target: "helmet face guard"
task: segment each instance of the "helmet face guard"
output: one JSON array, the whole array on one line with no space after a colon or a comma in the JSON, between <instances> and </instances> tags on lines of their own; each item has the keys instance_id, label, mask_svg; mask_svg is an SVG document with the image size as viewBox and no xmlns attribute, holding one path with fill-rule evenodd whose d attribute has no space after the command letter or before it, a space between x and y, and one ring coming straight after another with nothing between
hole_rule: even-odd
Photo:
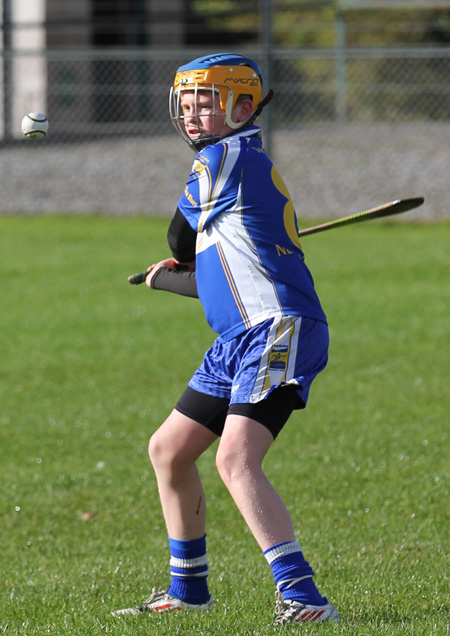
<instances>
[{"instance_id":1,"label":"helmet face guard","mask_svg":"<svg viewBox=\"0 0 450 636\"><path fill-rule=\"evenodd\" d=\"M202 133L195 137L190 137L185 128L185 117L181 99L183 90L180 86L176 91L172 86L170 93L169 109L172 122L175 128L180 135L193 150L197 152L209 145L219 142L222 137L215 131L222 130L223 126L223 122L226 116L222 111L216 112L216 107L218 104L218 90L214 85L208 88L204 87L199 88L196 84L195 88L184 89L187 90L192 90L194 94L194 113L188 117L193 117L199 130L201 129L200 118L198 111L198 92L206 93L209 91L211 95L212 104L214 104L213 112L208 116L212 118L212 131L210 134ZM216 124L218 118L222 119L220 127Z\"/></svg>"},{"instance_id":2,"label":"helmet face guard","mask_svg":"<svg viewBox=\"0 0 450 636\"><path fill-rule=\"evenodd\" d=\"M261 74L256 64L251 60L242 56L223 54L198 59L185 66L179 68L176 74L173 86L170 91L169 104L170 117L176 130L192 149L197 152L208 145L215 143L222 138L215 132L217 117L221 117L224 122L234 131L248 126L259 113L262 95L262 87ZM197 97L199 92L204 93L210 91L215 109L211 115L213 119L213 128L212 133L191 138L186 131L182 103L182 94L187 91L194 92L194 114L189 116L196 118L197 124L200 130ZM241 95L250 96L253 102L253 112L246 121L237 123L232 120L232 111ZM221 108L215 113L217 107Z\"/></svg>"}]
</instances>

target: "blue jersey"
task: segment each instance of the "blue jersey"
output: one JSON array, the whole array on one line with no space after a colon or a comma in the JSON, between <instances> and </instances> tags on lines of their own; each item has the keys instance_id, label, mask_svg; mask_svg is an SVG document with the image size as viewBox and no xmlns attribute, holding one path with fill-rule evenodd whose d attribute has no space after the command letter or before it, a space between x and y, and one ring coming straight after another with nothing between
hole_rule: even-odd
<instances>
[{"instance_id":1,"label":"blue jersey","mask_svg":"<svg viewBox=\"0 0 450 636\"><path fill-rule=\"evenodd\" d=\"M196 156L191 173L178 207L197 234L196 249L196 276L198 292L208 323L219 336L221 341L226 341L270 318L297 315L326 321L299 243L296 215L289 193L278 171L264 151L259 127L251 126L207 147Z\"/></svg>"}]
</instances>

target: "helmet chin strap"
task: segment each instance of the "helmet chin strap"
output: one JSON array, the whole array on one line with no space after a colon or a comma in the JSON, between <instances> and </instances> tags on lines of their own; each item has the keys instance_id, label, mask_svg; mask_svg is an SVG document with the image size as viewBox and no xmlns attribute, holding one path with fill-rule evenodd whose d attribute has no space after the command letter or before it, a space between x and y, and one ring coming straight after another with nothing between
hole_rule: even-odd
<instances>
[{"instance_id":1,"label":"helmet chin strap","mask_svg":"<svg viewBox=\"0 0 450 636\"><path fill-rule=\"evenodd\" d=\"M271 102L274 96L274 90L270 89L266 96L260 103L258 107L251 116L248 121L247 125L251 124L262 112L265 107Z\"/></svg>"},{"instance_id":2,"label":"helmet chin strap","mask_svg":"<svg viewBox=\"0 0 450 636\"><path fill-rule=\"evenodd\" d=\"M226 107L226 116L225 121L228 126L234 130L238 130L247 126L251 125L256 118L261 114L263 109L273 100L274 92L271 88L268 93L248 119L242 122L232 122L231 115L233 106L234 94L232 90L230 90L228 95Z\"/></svg>"},{"instance_id":3,"label":"helmet chin strap","mask_svg":"<svg viewBox=\"0 0 450 636\"><path fill-rule=\"evenodd\" d=\"M245 125L247 120L244 122L233 122L231 117L233 108L234 96L234 92L231 90L229 90L227 99L225 123L234 130L238 129Z\"/></svg>"},{"instance_id":4,"label":"helmet chin strap","mask_svg":"<svg viewBox=\"0 0 450 636\"><path fill-rule=\"evenodd\" d=\"M196 139L189 139L188 144L194 151L198 152L208 146L215 144L220 141L222 137L210 135L208 136L202 136Z\"/></svg>"}]
</instances>

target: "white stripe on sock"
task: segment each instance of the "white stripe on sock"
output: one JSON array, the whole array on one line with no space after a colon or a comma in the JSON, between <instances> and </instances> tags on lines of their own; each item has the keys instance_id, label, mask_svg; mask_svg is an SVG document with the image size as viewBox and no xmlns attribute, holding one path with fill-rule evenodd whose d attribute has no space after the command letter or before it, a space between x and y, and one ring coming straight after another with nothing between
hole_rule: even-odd
<instances>
[{"instance_id":1,"label":"white stripe on sock","mask_svg":"<svg viewBox=\"0 0 450 636\"><path fill-rule=\"evenodd\" d=\"M207 565L208 560L206 554L202 556L192 559L182 559L175 557L171 556L170 561L170 566L180 568L191 569Z\"/></svg>"},{"instance_id":2,"label":"white stripe on sock","mask_svg":"<svg viewBox=\"0 0 450 636\"><path fill-rule=\"evenodd\" d=\"M176 572L171 571L170 574L172 577L185 578L198 578L207 577L209 573L209 569L205 569L207 570L197 573L186 573L184 574Z\"/></svg>"},{"instance_id":3,"label":"white stripe on sock","mask_svg":"<svg viewBox=\"0 0 450 636\"><path fill-rule=\"evenodd\" d=\"M280 590L281 586L287 583L289 583L285 589L289 589L290 588L294 585L301 581L309 578L313 579L313 575L312 574L310 575L306 575L302 577L289 579L284 580L277 583L277 589Z\"/></svg>"},{"instance_id":4,"label":"white stripe on sock","mask_svg":"<svg viewBox=\"0 0 450 636\"><path fill-rule=\"evenodd\" d=\"M299 542L295 541L293 542L289 542L275 547L266 552L264 556L269 564L271 566L272 562L281 557L297 552L301 552L302 548Z\"/></svg>"}]
</instances>

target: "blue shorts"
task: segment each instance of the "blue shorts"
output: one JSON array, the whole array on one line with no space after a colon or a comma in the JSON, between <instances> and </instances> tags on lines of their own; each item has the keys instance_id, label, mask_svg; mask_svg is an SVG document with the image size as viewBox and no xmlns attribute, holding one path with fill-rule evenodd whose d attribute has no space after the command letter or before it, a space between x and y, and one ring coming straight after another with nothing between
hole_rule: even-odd
<instances>
[{"instance_id":1,"label":"blue shorts","mask_svg":"<svg viewBox=\"0 0 450 636\"><path fill-rule=\"evenodd\" d=\"M227 342L220 342L217 338L205 355L202 364L194 374L188 385L194 390L214 397L227 398L230 404L256 403L264 399L276 388L288 384L296 386L301 406L306 406L311 384L317 374L324 369L327 363L329 342L328 327L325 323L314 319L298 316L283 316L265 321Z\"/></svg>"}]
</instances>

